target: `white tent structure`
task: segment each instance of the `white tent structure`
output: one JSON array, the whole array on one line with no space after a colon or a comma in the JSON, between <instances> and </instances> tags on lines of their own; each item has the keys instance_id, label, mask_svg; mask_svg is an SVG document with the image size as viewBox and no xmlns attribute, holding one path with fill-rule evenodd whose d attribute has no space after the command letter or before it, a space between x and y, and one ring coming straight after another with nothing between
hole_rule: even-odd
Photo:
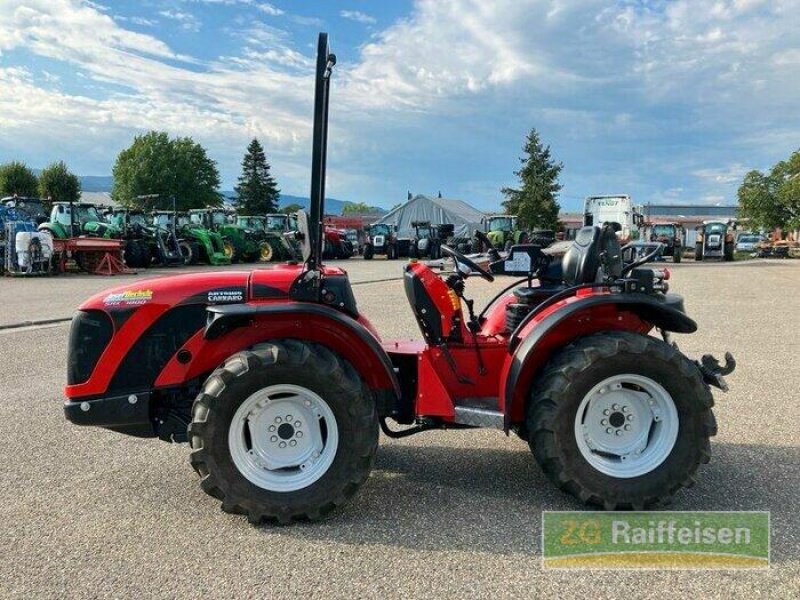
<instances>
[{"instance_id":1,"label":"white tent structure","mask_svg":"<svg viewBox=\"0 0 800 600\"><path fill-rule=\"evenodd\" d=\"M432 225L447 224L453 224L455 228L455 237L471 238L475 228L482 228L482 219L485 215L465 202L457 199L441 198L433 198L423 195L416 195L410 200L386 214L377 222L398 226L398 237L409 237L415 232L411 224L415 221L430 221Z\"/></svg>"}]
</instances>

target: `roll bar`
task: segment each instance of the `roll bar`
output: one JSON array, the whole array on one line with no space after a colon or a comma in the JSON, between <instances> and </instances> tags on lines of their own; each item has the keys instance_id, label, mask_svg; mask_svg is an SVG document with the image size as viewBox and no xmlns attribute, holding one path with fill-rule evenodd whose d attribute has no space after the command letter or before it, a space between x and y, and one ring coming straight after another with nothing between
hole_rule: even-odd
<instances>
[{"instance_id":1,"label":"roll bar","mask_svg":"<svg viewBox=\"0 0 800 600\"><path fill-rule=\"evenodd\" d=\"M336 63L336 57L329 50L327 33L321 32L318 39L315 79L314 120L313 128L309 231L311 252L307 265L309 269L313 269L322 262L323 246L323 221L324 215L328 117L330 80L333 68Z\"/></svg>"}]
</instances>

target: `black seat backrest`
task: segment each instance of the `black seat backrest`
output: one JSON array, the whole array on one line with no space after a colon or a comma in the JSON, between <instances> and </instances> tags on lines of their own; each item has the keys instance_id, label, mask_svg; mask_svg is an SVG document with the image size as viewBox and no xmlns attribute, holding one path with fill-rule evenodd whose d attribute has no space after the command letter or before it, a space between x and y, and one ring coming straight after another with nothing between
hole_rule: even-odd
<instances>
[{"instance_id":1,"label":"black seat backrest","mask_svg":"<svg viewBox=\"0 0 800 600\"><path fill-rule=\"evenodd\" d=\"M594 282L597 276L597 272L600 266L600 248L601 228L593 226L587 226L579 230L572 245L565 254L562 260L562 269L564 281L568 287Z\"/></svg>"},{"instance_id":2,"label":"black seat backrest","mask_svg":"<svg viewBox=\"0 0 800 600\"><path fill-rule=\"evenodd\" d=\"M577 234L573 244L563 257L562 264L563 278L566 286L575 286L598 281L598 272L603 266L605 276L616 278L621 275L623 265L620 245L613 226L604 223L603 228L592 226L583 227Z\"/></svg>"}]
</instances>

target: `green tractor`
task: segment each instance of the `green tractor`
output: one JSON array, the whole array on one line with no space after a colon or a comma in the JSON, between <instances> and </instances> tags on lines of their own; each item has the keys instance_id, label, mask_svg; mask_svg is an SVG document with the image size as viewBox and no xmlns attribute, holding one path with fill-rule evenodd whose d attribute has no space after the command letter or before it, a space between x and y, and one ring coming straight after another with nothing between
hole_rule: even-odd
<instances>
[{"instance_id":1,"label":"green tractor","mask_svg":"<svg viewBox=\"0 0 800 600\"><path fill-rule=\"evenodd\" d=\"M149 221L152 227L164 233L162 235L168 236L170 240L170 245L176 245L180 254L180 262L185 265L191 265L198 264L201 258L200 243L193 237L184 237L184 226L190 223L188 216L184 213L181 221L181 214L174 211L160 210L155 210L151 212Z\"/></svg>"},{"instance_id":2,"label":"green tractor","mask_svg":"<svg viewBox=\"0 0 800 600\"><path fill-rule=\"evenodd\" d=\"M185 240L184 250L190 248L197 251L189 253L184 252L184 259L187 264L195 264L202 261L215 266L231 264L234 248L231 242L225 239L217 232L204 226L189 214L184 212L179 212L176 216L176 234Z\"/></svg>"},{"instance_id":3,"label":"green tractor","mask_svg":"<svg viewBox=\"0 0 800 600\"><path fill-rule=\"evenodd\" d=\"M150 221L144 211L140 209L118 207L109 210L107 214L107 220L111 225L120 229L122 233L122 239L136 239L141 240L145 243L146 255L142 257L143 266L147 266L152 262L164 266L176 265L185 262L174 230Z\"/></svg>"},{"instance_id":4,"label":"green tractor","mask_svg":"<svg viewBox=\"0 0 800 600\"><path fill-rule=\"evenodd\" d=\"M514 245L527 243L529 239L528 233L519 229L519 221L517 215L489 215L483 220L485 229L487 236L495 248L508 250Z\"/></svg>"},{"instance_id":5,"label":"green tractor","mask_svg":"<svg viewBox=\"0 0 800 600\"><path fill-rule=\"evenodd\" d=\"M127 266L133 268L142 268L148 266L152 258L148 241L133 228L122 228L104 219L96 205L82 202L55 202L52 206L49 221L39 225L39 230L49 232L56 239L64 239L78 237L88 237L124 240L124 261Z\"/></svg>"},{"instance_id":6,"label":"green tractor","mask_svg":"<svg viewBox=\"0 0 800 600\"><path fill-rule=\"evenodd\" d=\"M260 258L261 250L257 235L254 231L229 222L225 209L220 208L206 208L189 210L189 216L192 222L220 235L224 241L230 244L232 248L231 262L255 262Z\"/></svg>"},{"instance_id":7,"label":"green tractor","mask_svg":"<svg viewBox=\"0 0 800 600\"><path fill-rule=\"evenodd\" d=\"M269 214L260 216L238 215L236 224L240 227L252 231L259 244L260 260L264 262L281 261L294 258L294 254L284 236L287 231L296 230L296 217L284 214ZM290 229L293 224L295 229Z\"/></svg>"}]
</instances>

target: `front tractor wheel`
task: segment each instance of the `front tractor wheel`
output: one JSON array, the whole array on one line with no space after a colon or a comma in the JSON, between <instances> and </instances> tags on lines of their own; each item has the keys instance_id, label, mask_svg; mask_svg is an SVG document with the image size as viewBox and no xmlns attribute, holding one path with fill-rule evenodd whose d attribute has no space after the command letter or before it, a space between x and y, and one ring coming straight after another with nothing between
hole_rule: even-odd
<instances>
[{"instance_id":1,"label":"front tractor wheel","mask_svg":"<svg viewBox=\"0 0 800 600\"><path fill-rule=\"evenodd\" d=\"M191 464L202 478L201 487L210 495L222 501L222 508L227 512L246 515L253 524L266 520L289 523L295 520L319 520L346 502L366 480L373 464L378 442L377 412L371 394L350 364L323 346L294 340L259 345L248 351L235 354L209 377L193 406L189 437L192 448Z\"/></svg>"},{"instance_id":2,"label":"front tractor wheel","mask_svg":"<svg viewBox=\"0 0 800 600\"><path fill-rule=\"evenodd\" d=\"M672 346L652 337L624 332L607 332L582 338L555 356L534 383L526 421L529 443L538 463L556 485L586 503L602 506L608 510L623 509L639 510L666 502L680 489L692 485L698 465L710 459L710 437L716 434L716 425L712 411L713 399L697 367Z\"/></svg>"}]
</instances>

